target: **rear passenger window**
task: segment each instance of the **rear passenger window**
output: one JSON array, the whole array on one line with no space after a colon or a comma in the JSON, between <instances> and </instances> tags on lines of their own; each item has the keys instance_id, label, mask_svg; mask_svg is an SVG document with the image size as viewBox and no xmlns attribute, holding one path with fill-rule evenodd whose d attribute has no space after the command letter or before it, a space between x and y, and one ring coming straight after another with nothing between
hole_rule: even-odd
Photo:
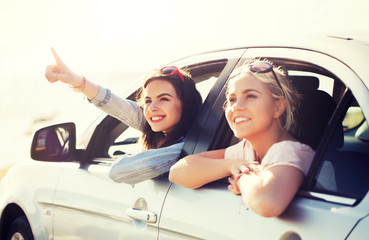
<instances>
[{"instance_id":1,"label":"rear passenger window","mask_svg":"<svg viewBox=\"0 0 369 240\"><path fill-rule=\"evenodd\" d=\"M369 188L369 135L368 122L364 117L359 106L354 99L352 99L341 117L341 119L337 125L331 138L319 171L316 177L316 189L321 191L328 192L338 195L358 199L362 199L366 194Z\"/></svg>"},{"instance_id":2,"label":"rear passenger window","mask_svg":"<svg viewBox=\"0 0 369 240\"><path fill-rule=\"evenodd\" d=\"M359 126L365 119L360 107L353 106L349 108L343 121L343 125L344 131L349 131Z\"/></svg>"}]
</instances>

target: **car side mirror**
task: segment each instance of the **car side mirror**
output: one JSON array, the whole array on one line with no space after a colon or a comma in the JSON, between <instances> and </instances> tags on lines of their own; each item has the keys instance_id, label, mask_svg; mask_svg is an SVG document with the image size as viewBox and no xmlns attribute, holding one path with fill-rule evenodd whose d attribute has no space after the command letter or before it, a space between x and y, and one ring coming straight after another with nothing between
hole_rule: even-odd
<instances>
[{"instance_id":1,"label":"car side mirror","mask_svg":"<svg viewBox=\"0 0 369 240\"><path fill-rule=\"evenodd\" d=\"M76 144L76 132L74 123L64 123L62 124L54 125L43 128L37 131L34 135L31 148L31 158L35 160L46 161L66 161L71 159L75 152Z\"/></svg>"}]
</instances>

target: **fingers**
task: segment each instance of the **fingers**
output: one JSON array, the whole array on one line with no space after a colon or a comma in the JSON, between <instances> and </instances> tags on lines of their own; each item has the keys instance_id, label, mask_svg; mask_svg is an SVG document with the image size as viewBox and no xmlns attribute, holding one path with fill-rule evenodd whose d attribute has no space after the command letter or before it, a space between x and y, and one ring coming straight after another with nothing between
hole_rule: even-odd
<instances>
[{"instance_id":1,"label":"fingers","mask_svg":"<svg viewBox=\"0 0 369 240\"><path fill-rule=\"evenodd\" d=\"M53 83L57 81L58 81L58 80L55 73L54 72L55 65L48 65L46 68L45 72L45 76L47 80L51 83Z\"/></svg>"},{"instance_id":2,"label":"fingers","mask_svg":"<svg viewBox=\"0 0 369 240\"><path fill-rule=\"evenodd\" d=\"M248 164L248 166L247 166L251 172L258 173L260 172L260 164L257 162L250 162L252 163Z\"/></svg>"},{"instance_id":3,"label":"fingers","mask_svg":"<svg viewBox=\"0 0 369 240\"><path fill-rule=\"evenodd\" d=\"M59 56L54 48L51 48L51 51L53 55L57 66L62 67L60 66L65 66L64 62L63 62Z\"/></svg>"},{"instance_id":4,"label":"fingers","mask_svg":"<svg viewBox=\"0 0 369 240\"><path fill-rule=\"evenodd\" d=\"M234 185L235 178L233 176L229 176L231 177L228 177L228 180L231 185Z\"/></svg>"},{"instance_id":5,"label":"fingers","mask_svg":"<svg viewBox=\"0 0 369 240\"><path fill-rule=\"evenodd\" d=\"M243 163L243 160L239 161L240 160L235 160L232 165L230 171L233 176L237 176L241 171L240 172L240 167Z\"/></svg>"},{"instance_id":6,"label":"fingers","mask_svg":"<svg viewBox=\"0 0 369 240\"><path fill-rule=\"evenodd\" d=\"M237 166L233 167L232 167L231 171L231 175L236 176L241 172L238 166L236 167Z\"/></svg>"},{"instance_id":7,"label":"fingers","mask_svg":"<svg viewBox=\"0 0 369 240\"><path fill-rule=\"evenodd\" d=\"M241 194L236 188L236 181L235 183L236 178L234 176L230 176L228 179L228 180L230 184L228 186L229 191L230 191L234 194L239 195L237 194Z\"/></svg>"},{"instance_id":8,"label":"fingers","mask_svg":"<svg viewBox=\"0 0 369 240\"><path fill-rule=\"evenodd\" d=\"M240 164L238 168L239 168L240 172L243 172L247 170L248 169L249 171L258 172L259 170L260 164L257 162L244 162Z\"/></svg>"},{"instance_id":9,"label":"fingers","mask_svg":"<svg viewBox=\"0 0 369 240\"><path fill-rule=\"evenodd\" d=\"M239 167L240 172L244 172L249 170L253 170L249 168L251 167L250 166L242 165Z\"/></svg>"},{"instance_id":10,"label":"fingers","mask_svg":"<svg viewBox=\"0 0 369 240\"><path fill-rule=\"evenodd\" d=\"M60 81L64 83L69 83L73 80L76 75L65 65L57 53L54 48L51 48L51 51L55 60L56 64L47 66L45 73L45 76L49 82L54 83L52 82Z\"/></svg>"},{"instance_id":11,"label":"fingers","mask_svg":"<svg viewBox=\"0 0 369 240\"><path fill-rule=\"evenodd\" d=\"M228 185L228 190L232 193L236 195L242 194L236 190L234 186L235 185Z\"/></svg>"}]
</instances>

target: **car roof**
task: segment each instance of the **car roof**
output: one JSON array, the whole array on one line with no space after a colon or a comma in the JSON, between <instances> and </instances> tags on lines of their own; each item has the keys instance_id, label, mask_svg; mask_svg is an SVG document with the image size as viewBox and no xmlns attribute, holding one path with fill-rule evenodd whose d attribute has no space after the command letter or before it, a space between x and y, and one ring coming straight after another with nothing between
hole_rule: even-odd
<instances>
[{"instance_id":1,"label":"car roof","mask_svg":"<svg viewBox=\"0 0 369 240\"><path fill-rule=\"evenodd\" d=\"M369 69L368 65L369 61L369 35L365 34L359 35L359 34L352 37L330 36L309 36L289 38L278 38L246 41L246 45L242 45L239 47L225 48L213 51L211 52L245 48L289 48L309 50L311 51L320 52L335 58L343 63L353 70L369 89Z\"/></svg>"}]
</instances>

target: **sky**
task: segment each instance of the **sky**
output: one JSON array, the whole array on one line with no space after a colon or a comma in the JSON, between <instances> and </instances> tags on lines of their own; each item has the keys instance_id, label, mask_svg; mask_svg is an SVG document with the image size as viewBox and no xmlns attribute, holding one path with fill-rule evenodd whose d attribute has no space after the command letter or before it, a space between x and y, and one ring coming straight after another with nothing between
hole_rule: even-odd
<instances>
[{"instance_id":1,"label":"sky","mask_svg":"<svg viewBox=\"0 0 369 240\"><path fill-rule=\"evenodd\" d=\"M0 29L1 33L0 48L0 72L11 75L32 72L37 72L52 61L49 49L52 45L70 66L81 71L106 71L115 72L148 70L156 64L174 60L185 55L229 46L242 45L249 39L304 34L320 34L325 35L368 31L369 17L367 13L369 9L369 2L365 0L346 1L342 0L267 0L261 1L239 0L155 0L31 0L0 0Z\"/></svg>"},{"instance_id":2,"label":"sky","mask_svg":"<svg viewBox=\"0 0 369 240\"><path fill-rule=\"evenodd\" d=\"M90 80L107 87L122 88L133 79L120 79L120 76L134 76L148 72L157 67L191 54L227 47L236 47L244 45L251 40L295 37L297 35L331 35L350 36L354 34L369 33L369 0L266 0L262 1L234 0L115 0L0 0L0 81L2 92L0 96L0 109L2 117L0 129L3 140L11 135L8 145L1 144L0 154L6 152L8 157L13 157L12 146L21 145L17 140L24 139L24 134L32 135L32 125L37 119L51 118L56 115L71 116L81 114L82 98L60 84L50 85L43 76L47 65L54 63L49 47L54 47L67 65L76 72L87 76ZM84 111L94 111L90 107L83 105Z\"/></svg>"}]
</instances>

